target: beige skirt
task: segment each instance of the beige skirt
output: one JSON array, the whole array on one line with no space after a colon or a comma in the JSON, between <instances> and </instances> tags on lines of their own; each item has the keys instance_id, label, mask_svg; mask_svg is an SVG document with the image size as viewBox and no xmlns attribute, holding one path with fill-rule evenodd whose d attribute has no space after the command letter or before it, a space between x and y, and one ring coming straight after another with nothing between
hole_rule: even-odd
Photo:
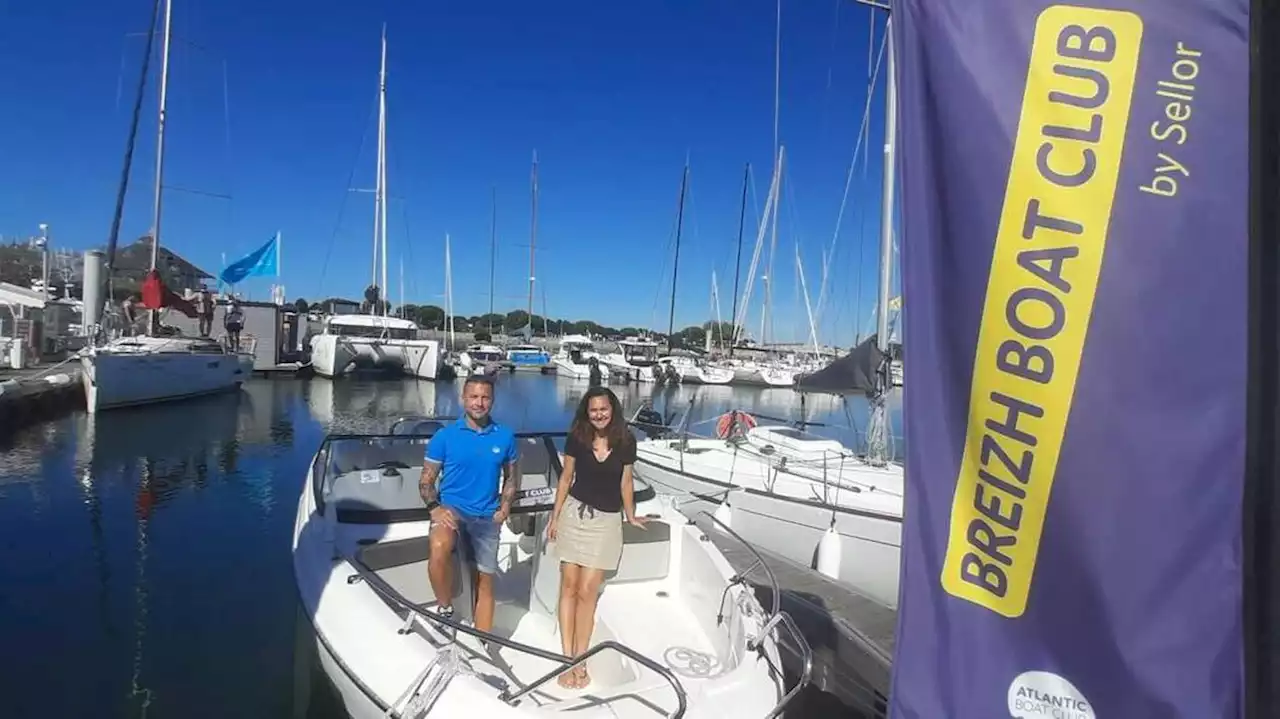
<instances>
[{"instance_id":1,"label":"beige skirt","mask_svg":"<svg viewBox=\"0 0 1280 719\"><path fill-rule=\"evenodd\" d=\"M619 564L622 548L622 517L620 512L600 512L569 495L566 499L558 521L557 552L561 561L577 564L581 566L609 571L616 570Z\"/></svg>"}]
</instances>

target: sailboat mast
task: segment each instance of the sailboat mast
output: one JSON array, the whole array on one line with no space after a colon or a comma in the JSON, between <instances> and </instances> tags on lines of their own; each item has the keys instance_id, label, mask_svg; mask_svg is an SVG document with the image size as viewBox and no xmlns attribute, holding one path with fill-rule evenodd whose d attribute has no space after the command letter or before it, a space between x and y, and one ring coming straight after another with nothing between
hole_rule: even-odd
<instances>
[{"instance_id":1,"label":"sailboat mast","mask_svg":"<svg viewBox=\"0 0 1280 719\"><path fill-rule=\"evenodd\" d=\"M491 257L490 270L489 319L491 324L494 311L496 252L496 185L491 190L492 199L491 222ZM492 332L492 327L490 326L488 331Z\"/></svg>"},{"instance_id":2,"label":"sailboat mast","mask_svg":"<svg viewBox=\"0 0 1280 719\"><path fill-rule=\"evenodd\" d=\"M771 234L768 265L766 272L764 289L765 293L764 305L762 309L760 341L762 345L766 344L771 336L772 320L773 276L774 262L776 255L778 212L781 196L781 189L785 151L785 147L779 147L776 159L776 179L774 205L771 220Z\"/></svg>"},{"instance_id":3,"label":"sailboat mast","mask_svg":"<svg viewBox=\"0 0 1280 719\"><path fill-rule=\"evenodd\" d=\"M172 0L166 0L165 7L161 70L158 109L157 145L153 202L152 243L150 258L150 270L157 270L162 210L166 114L171 32L171 20ZM149 312L148 333L153 336L158 332L159 313L154 309Z\"/></svg>"},{"instance_id":4,"label":"sailboat mast","mask_svg":"<svg viewBox=\"0 0 1280 719\"><path fill-rule=\"evenodd\" d=\"M673 264L673 268L669 318L669 325L667 337L667 353L671 354L674 332L674 314L679 262L682 229L683 211L689 173L689 165L687 160L683 171L678 207L675 246L675 256Z\"/></svg>"},{"instance_id":5,"label":"sailboat mast","mask_svg":"<svg viewBox=\"0 0 1280 719\"><path fill-rule=\"evenodd\" d=\"M745 221L745 213L750 172L750 163L748 162L744 171L744 177L740 209L740 216L735 259L735 268L734 285L731 312L731 330L732 336L736 337L737 315L737 307L741 266L741 257L742 243ZM732 356L734 343L731 339L728 348L728 355Z\"/></svg>"},{"instance_id":6,"label":"sailboat mast","mask_svg":"<svg viewBox=\"0 0 1280 719\"><path fill-rule=\"evenodd\" d=\"M886 55L887 62L884 130L885 134L882 179L882 196L879 279L879 293L877 305L877 345L882 353L887 353L889 346L888 321L893 245L893 215L894 209L896 130L896 74L891 17L886 23Z\"/></svg>"},{"instance_id":7,"label":"sailboat mast","mask_svg":"<svg viewBox=\"0 0 1280 719\"><path fill-rule=\"evenodd\" d=\"M531 179L531 231L529 263L529 285L527 314L528 318L528 336L532 339L533 331L535 272L535 251L537 231L538 170L537 154L535 149L533 156Z\"/></svg>"},{"instance_id":8,"label":"sailboat mast","mask_svg":"<svg viewBox=\"0 0 1280 719\"><path fill-rule=\"evenodd\" d=\"M387 212L386 189L386 66L386 27L384 22L382 34L379 103L379 122L378 201L381 261L382 315L386 317L388 304L384 298L388 288L387 275L387 247L386 240Z\"/></svg>"}]
</instances>

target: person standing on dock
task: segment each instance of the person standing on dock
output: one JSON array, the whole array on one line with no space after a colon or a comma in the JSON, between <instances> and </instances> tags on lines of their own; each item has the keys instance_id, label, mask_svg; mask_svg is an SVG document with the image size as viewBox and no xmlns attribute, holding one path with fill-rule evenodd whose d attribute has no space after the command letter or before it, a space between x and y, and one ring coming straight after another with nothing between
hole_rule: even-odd
<instances>
[{"instance_id":1,"label":"person standing on dock","mask_svg":"<svg viewBox=\"0 0 1280 719\"><path fill-rule=\"evenodd\" d=\"M206 286L202 286L194 298L194 304L198 315L199 329L200 336L206 338L210 336L213 322L214 304L212 295Z\"/></svg>"},{"instance_id":2,"label":"person standing on dock","mask_svg":"<svg viewBox=\"0 0 1280 719\"><path fill-rule=\"evenodd\" d=\"M492 632L494 611L493 578L496 573L501 525L509 516L519 482L518 460L519 450L514 432L490 417L495 392L492 380L483 375L470 375L462 388L463 417L437 431L428 442L419 489L430 514L428 573L440 616L452 619L454 588L451 558L460 534L464 540L464 555L475 567L475 604L473 608L474 626L481 631Z\"/></svg>"},{"instance_id":3,"label":"person standing on dock","mask_svg":"<svg viewBox=\"0 0 1280 719\"><path fill-rule=\"evenodd\" d=\"M238 301L233 295L228 302L224 319L224 326L227 334L228 346L234 351L239 351L240 347L240 333L243 328L244 316Z\"/></svg>"}]
</instances>

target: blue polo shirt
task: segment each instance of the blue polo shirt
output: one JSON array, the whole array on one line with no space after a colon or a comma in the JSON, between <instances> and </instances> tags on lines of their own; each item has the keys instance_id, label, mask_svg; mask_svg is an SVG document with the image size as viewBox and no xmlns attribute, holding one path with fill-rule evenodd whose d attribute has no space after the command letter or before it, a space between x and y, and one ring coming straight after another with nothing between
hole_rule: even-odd
<instances>
[{"instance_id":1,"label":"blue polo shirt","mask_svg":"<svg viewBox=\"0 0 1280 719\"><path fill-rule=\"evenodd\" d=\"M518 460L518 445L513 431L493 420L482 429L476 430L463 418L436 431L428 443L425 452L425 459L442 466L440 478L440 502L471 517L491 517L499 508L503 465Z\"/></svg>"}]
</instances>

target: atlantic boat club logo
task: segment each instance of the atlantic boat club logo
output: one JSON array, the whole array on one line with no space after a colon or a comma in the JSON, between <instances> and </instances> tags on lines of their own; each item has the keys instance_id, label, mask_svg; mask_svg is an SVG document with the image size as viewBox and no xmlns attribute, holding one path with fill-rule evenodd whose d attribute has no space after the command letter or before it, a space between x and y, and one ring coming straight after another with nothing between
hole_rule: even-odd
<instances>
[{"instance_id":1,"label":"atlantic boat club logo","mask_svg":"<svg viewBox=\"0 0 1280 719\"><path fill-rule=\"evenodd\" d=\"M1007 694L1008 710L1013 719L1098 719L1091 705L1079 690L1065 678L1057 674L1041 671L1028 671L1017 676L1010 686Z\"/></svg>"}]
</instances>

